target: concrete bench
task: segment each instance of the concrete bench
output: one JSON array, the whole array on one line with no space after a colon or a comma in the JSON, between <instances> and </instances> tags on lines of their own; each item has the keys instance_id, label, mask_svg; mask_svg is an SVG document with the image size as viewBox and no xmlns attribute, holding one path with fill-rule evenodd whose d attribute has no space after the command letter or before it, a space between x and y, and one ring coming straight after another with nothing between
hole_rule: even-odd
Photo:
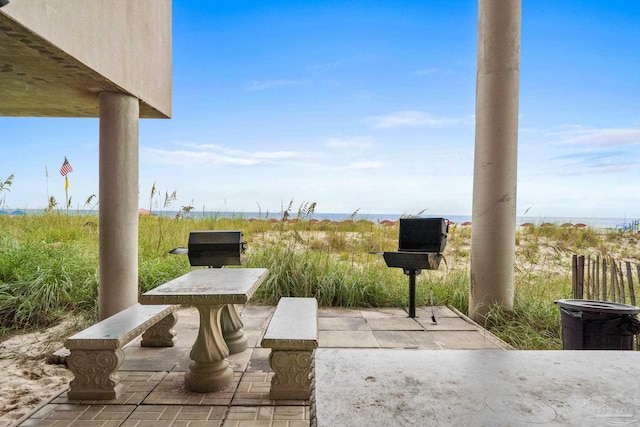
<instances>
[{"instance_id":1,"label":"concrete bench","mask_svg":"<svg viewBox=\"0 0 640 427\"><path fill-rule=\"evenodd\" d=\"M310 398L311 383L310 376L313 350L318 347L317 314L317 302L315 298L296 298L286 297L280 299L262 340L260 346L272 349L269 359L270 365L274 372L271 384L270 399L289 399L294 400Z\"/></svg>"},{"instance_id":2,"label":"concrete bench","mask_svg":"<svg viewBox=\"0 0 640 427\"><path fill-rule=\"evenodd\" d=\"M145 347L174 347L175 333L172 329L177 321L177 310L180 305L146 305L136 304L115 314L66 339L65 346L71 352L66 363L76 378L71 381L68 396L69 400L95 400L116 399L122 386L117 372L124 360L123 346L143 333L141 345Z\"/></svg>"}]
</instances>

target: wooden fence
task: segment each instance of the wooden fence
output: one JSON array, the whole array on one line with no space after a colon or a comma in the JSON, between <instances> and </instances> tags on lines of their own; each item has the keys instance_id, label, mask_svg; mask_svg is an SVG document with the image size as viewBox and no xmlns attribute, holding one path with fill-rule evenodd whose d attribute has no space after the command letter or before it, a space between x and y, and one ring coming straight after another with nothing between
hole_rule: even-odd
<instances>
[{"instance_id":1,"label":"wooden fence","mask_svg":"<svg viewBox=\"0 0 640 427\"><path fill-rule=\"evenodd\" d=\"M597 256L572 255L572 286L574 299L586 299L606 301L625 304L636 305L636 290L634 286L640 283L640 264L633 264L628 261L616 261L611 257L595 255ZM636 334L634 349L640 351L640 334Z\"/></svg>"},{"instance_id":2,"label":"wooden fence","mask_svg":"<svg viewBox=\"0 0 640 427\"><path fill-rule=\"evenodd\" d=\"M588 299L606 301L636 305L636 292L635 285L640 283L640 264L633 264L628 261L617 261L610 257L597 255L596 256L572 255L572 279L573 299Z\"/></svg>"}]
</instances>

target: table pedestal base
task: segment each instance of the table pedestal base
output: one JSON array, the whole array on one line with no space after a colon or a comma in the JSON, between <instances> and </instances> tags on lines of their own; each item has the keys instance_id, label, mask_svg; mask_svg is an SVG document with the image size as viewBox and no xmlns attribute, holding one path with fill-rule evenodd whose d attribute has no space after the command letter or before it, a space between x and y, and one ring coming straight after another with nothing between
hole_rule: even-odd
<instances>
[{"instance_id":1,"label":"table pedestal base","mask_svg":"<svg viewBox=\"0 0 640 427\"><path fill-rule=\"evenodd\" d=\"M210 363L194 362L190 364L189 369L185 374L185 388L191 391L203 393L219 391L231 384L233 380L234 372L229 366L229 362L225 359L216 363Z\"/></svg>"},{"instance_id":2,"label":"table pedestal base","mask_svg":"<svg viewBox=\"0 0 640 427\"><path fill-rule=\"evenodd\" d=\"M195 343L191 351L190 356L193 361L189 366L189 370L185 375L185 389L196 392L212 392L221 390L232 383L233 377L233 372L226 357L230 354L223 338L220 320L223 305L208 306L196 305L199 312L200 322L199 332Z\"/></svg>"},{"instance_id":3,"label":"table pedestal base","mask_svg":"<svg viewBox=\"0 0 640 427\"><path fill-rule=\"evenodd\" d=\"M226 304L221 311L221 324L224 340L229 350L229 354L236 354L242 352L247 349L247 339L241 328L243 327L243 323L236 309L234 304Z\"/></svg>"}]
</instances>

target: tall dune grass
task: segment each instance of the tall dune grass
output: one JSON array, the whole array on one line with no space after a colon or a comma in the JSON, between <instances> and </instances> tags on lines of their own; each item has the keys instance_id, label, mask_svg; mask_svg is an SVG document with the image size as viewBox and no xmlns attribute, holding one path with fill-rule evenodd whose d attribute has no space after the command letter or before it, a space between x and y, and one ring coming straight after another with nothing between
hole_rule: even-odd
<instances>
[{"instance_id":1,"label":"tall dune grass","mask_svg":"<svg viewBox=\"0 0 640 427\"><path fill-rule=\"evenodd\" d=\"M406 307L408 298L408 279L401 270L387 268L382 257L369 252L397 249L398 227L351 219L338 223L307 220L308 207L293 218L290 214L278 220L255 220L214 217L178 220L166 217L141 216L139 226L139 291L144 292L191 270L187 256L168 254L173 247L187 246L189 232L195 230L242 230L248 247L245 266L269 268L270 276L251 301L274 305L281 296L313 296L324 306L361 307L386 306ZM70 313L95 316L98 284L98 218L91 215L63 215L52 213L16 217L0 216L0 338L14 331L45 327L55 323ZM561 348L560 317L553 300L570 297L570 260L572 253L596 252L622 256L637 262L640 258L640 239L637 235L553 226L531 226L520 228L517 234L515 274L516 282L514 310L507 312L497 307L492 308L487 323L488 329L518 348ZM451 226L444 261L436 271L424 271L417 277L416 300L418 305L432 304L453 306L466 314L468 310L470 227Z\"/></svg>"}]
</instances>

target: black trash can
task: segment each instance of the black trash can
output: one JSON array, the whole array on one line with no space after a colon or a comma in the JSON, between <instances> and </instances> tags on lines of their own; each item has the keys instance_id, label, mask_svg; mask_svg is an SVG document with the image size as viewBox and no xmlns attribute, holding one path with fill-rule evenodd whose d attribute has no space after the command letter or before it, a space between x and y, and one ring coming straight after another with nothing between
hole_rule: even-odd
<instances>
[{"instance_id":1,"label":"black trash can","mask_svg":"<svg viewBox=\"0 0 640 427\"><path fill-rule=\"evenodd\" d=\"M633 350L634 335L640 332L640 322L637 317L640 308L636 306L603 301L571 299L562 299L554 302L560 307L561 313L563 348L567 350Z\"/></svg>"}]
</instances>

